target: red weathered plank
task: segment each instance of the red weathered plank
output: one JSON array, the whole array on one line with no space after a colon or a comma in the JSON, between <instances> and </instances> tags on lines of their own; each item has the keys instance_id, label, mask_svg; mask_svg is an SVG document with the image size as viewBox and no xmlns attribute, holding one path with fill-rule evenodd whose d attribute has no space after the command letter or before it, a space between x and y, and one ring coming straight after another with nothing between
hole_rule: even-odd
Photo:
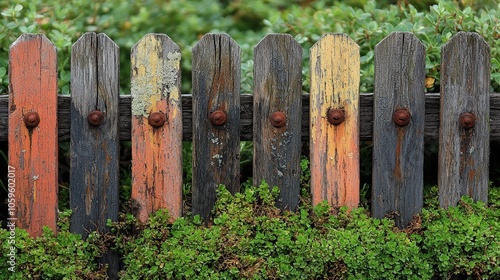
<instances>
[{"instance_id":1,"label":"red weathered plank","mask_svg":"<svg viewBox=\"0 0 500 280\"><path fill-rule=\"evenodd\" d=\"M476 200L487 202L488 195L489 169L490 111L490 49L486 42L476 33L460 32L442 47L441 82L441 92L438 176L439 194L439 199L441 207L447 207L456 205L462 196L469 196Z\"/></svg>"},{"instance_id":2,"label":"red weathered plank","mask_svg":"<svg viewBox=\"0 0 500 280\"><path fill-rule=\"evenodd\" d=\"M193 63L193 132L193 161L192 210L194 215L199 214L205 222L209 222L211 212L216 200L216 190L218 185L223 184L233 194L240 190L240 169L239 152L240 136L239 132L240 126L240 81L241 73L240 48L234 40L226 34L206 34L192 49Z\"/></svg>"},{"instance_id":3,"label":"red weathered plank","mask_svg":"<svg viewBox=\"0 0 500 280\"><path fill-rule=\"evenodd\" d=\"M395 32L388 36L375 47L375 81L374 104L372 195L372 213L375 218L382 218L389 215L393 217L398 227L402 228L407 226L412 220L414 215L421 211L423 204L423 181L425 110L425 47L412 33Z\"/></svg>"},{"instance_id":4,"label":"red weathered plank","mask_svg":"<svg viewBox=\"0 0 500 280\"><path fill-rule=\"evenodd\" d=\"M142 222L146 221L149 215L159 209L168 209L173 220L182 215L182 118L180 85L181 81L180 70L180 63L181 55L179 47L165 34L146 34L132 49L131 55L132 135L132 199L139 208L138 217Z\"/></svg>"},{"instance_id":5,"label":"red weathered plank","mask_svg":"<svg viewBox=\"0 0 500 280\"><path fill-rule=\"evenodd\" d=\"M300 164L301 140L301 108L302 48L289 34L268 34L254 49L254 82L253 135L254 145L253 176L254 184L258 185L264 180L272 187L277 185L280 189L280 195L277 204L280 208L293 210L297 207L300 189L300 177L301 173Z\"/></svg>"},{"instance_id":6,"label":"red weathered plank","mask_svg":"<svg viewBox=\"0 0 500 280\"><path fill-rule=\"evenodd\" d=\"M360 171L359 166L359 70L360 64L359 48L355 42L345 34L326 34L311 49L311 83L310 106L310 157L312 202L315 205L326 200L329 204L335 208L346 206L350 208L358 206L359 198Z\"/></svg>"},{"instance_id":7,"label":"red weathered plank","mask_svg":"<svg viewBox=\"0 0 500 280\"><path fill-rule=\"evenodd\" d=\"M26 230L33 236L38 236L42 234L43 226L49 226L52 230L56 231L58 200L58 144L57 121L57 55L55 46L43 35L23 34L10 47L9 66L10 95L9 102L9 165L15 167L15 185L17 226ZM32 126L28 127L24 120Z\"/></svg>"}]
</instances>

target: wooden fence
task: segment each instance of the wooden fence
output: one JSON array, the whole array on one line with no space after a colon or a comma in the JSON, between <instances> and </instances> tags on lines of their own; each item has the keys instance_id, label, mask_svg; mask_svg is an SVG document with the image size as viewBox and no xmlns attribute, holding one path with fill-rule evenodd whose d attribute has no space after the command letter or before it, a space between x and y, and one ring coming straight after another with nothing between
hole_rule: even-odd
<instances>
[{"instance_id":1,"label":"wooden fence","mask_svg":"<svg viewBox=\"0 0 500 280\"><path fill-rule=\"evenodd\" d=\"M358 45L344 34L326 34L310 49L311 67L311 91L307 95L302 92L302 48L291 35L270 33L254 49L254 95L240 95L240 47L226 34L206 34L192 50L192 95L180 93L180 49L167 35L147 34L131 49L131 96L119 95L119 48L104 34L86 33L73 46L71 60L71 96L58 95L56 49L44 35L23 35L11 46L9 67L10 91L8 98L0 97L0 141L8 141L10 166L15 168L16 214L18 225L36 236L41 234L43 224L56 230L58 182L58 141L71 141L70 206L73 210L71 230L84 236L91 230L106 231L106 219L116 220L118 215L119 145L121 140L132 140L132 196L139 208L138 218L143 221L156 209L167 208L174 218L182 216L182 140L193 140L192 210L207 221L216 199L216 186L224 183L232 193L239 191L239 145L241 140L252 140L254 147L254 185L263 180L282 189L277 204L283 209L296 209L299 195L301 141L310 141L311 192L314 205L325 200L335 207L343 206L356 207L359 202L359 140L373 140L372 214L379 219L390 213L394 214L397 225L403 227L421 210L423 202L423 164L425 139L439 138L439 200L442 208L456 204L461 196L468 195L477 200L487 201L489 150L489 140L500 141L500 95L490 93L490 48L478 34L461 32L457 34L442 48L441 94L425 94L425 47L415 36L409 33L392 33L375 47L375 93L359 94L360 55Z\"/></svg>"}]
</instances>

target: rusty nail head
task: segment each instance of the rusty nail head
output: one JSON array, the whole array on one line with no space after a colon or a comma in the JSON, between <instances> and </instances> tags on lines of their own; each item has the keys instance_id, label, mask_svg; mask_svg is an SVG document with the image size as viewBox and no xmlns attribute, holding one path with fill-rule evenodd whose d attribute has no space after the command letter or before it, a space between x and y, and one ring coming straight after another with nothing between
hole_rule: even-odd
<instances>
[{"instance_id":1,"label":"rusty nail head","mask_svg":"<svg viewBox=\"0 0 500 280\"><path fill-rule=\"evenodd\" d=\"M410 121L411 117L410 112L406 109L400 109L396 110L393 116L393 121L399 126L406 126Z\"/></svg>"},{"instance_id":2,"label":"rusty nail head","mask_svg":"<svg viewBox=\"0 0 500 280\"><path fill-rule=\"evenodd\" d=\"M150 114L148 118L148 123L152 126L157 128L163 126L166 120L165 114L161 112L154 112Z\"/></svg>"},{"instance_id":3,"label":"rusty nail head","mask_svg":"<svg viewBox=\"0 0 500 280\"><path fill-rule=\"evenodd\" d=\"M34 112L28 112L28 113L24 115L24 119L25 125L29 128L33 128L37 126L40 122L40 117L38 113Z\"/></svg>"},{"instance_id":4,"label":"rusty nail head","mask_svg":"<svg viewBox=\"0 0 500 280\"><path fill-rule=\"evenodd\" d=\"M101 111L97 110L92 110L88 115L87 119L88 123L92 126L97 126L101 125L104 119L104 115Z\"/></svg>"},{"instance_id":5,"label":"rusty nail head","mask_svg":"<svg viewBox=\"0 0 500 280\"><path fill-rule=\"evenodd\" d=\"M287 121L286 118L285 114L282 112L274 112L270 117L271 124L275 127L278 128L285 126Z\"/></svg>"},{"instance_id":6,"label":"rusty nail head","mask_svg":"<svg viewBox=\"0 0 500 280\"><path fill-rule=\"evenodd\" d=\"M474 127L476 122L476 117L474 114L470 113L461 113L459 121L461 126L466 129L470 129Z\"/></svg>"},{"instance_id":7,"label":"rusty nail head","mask_svg":"<svg viewBox=\"0 0 500 280\"><path fill-rule=\"evenodd\" d=\"M338 125L345 121L345 111L342 109L336 109L330 108L327 113L327 117L329 122L333 125Z\"/></svg>"},{"instance_id":8,"label":"rusty nail head","mask_svg":"<svg viewBox=\"0 0 500 280\"><path fill-rule=\"evenodd\" d=\"M213 125L218 126L224 125L225 124L227 120L227 116L226 113L220 110L216 110L210 114L209 119Z\"/></svg>"}]
</instances>

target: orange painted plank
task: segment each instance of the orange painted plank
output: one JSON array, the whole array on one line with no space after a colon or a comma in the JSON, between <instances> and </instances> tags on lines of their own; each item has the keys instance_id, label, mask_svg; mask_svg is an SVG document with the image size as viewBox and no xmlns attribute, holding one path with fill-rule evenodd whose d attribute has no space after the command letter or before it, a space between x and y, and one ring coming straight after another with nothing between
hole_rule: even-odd
<instances>
[{"instance_id":1,"label":"orange painted plank","mask_svg":"<svg viewBox=\"0 0 500 280\"><path fill-rule=\"evenodd\" d=\"M49 226L55 233L56 229L58 199L58 144L57 121L57 56L55 47L44 35L24 34L17 39L10 48L9 65L10 94L9 101L9 130L8 134L9 146L9 165L15 168L16 226L25 229L33 236L41 236L43 226ZM28 129L24 122L24 117L37 112L40 120L37 126Z\"/></svg>"},{"instance_id":2,"label":"orange painted plank","mask_svg":"<svg viewBox=\"0 0 500 280\"><path fill-rule=\"evenodd\" d=\"M359 202L359 87L360 63L359 48L356 43L345 34L325 34L311 49L311 83L310 106L310 157L312 201L314 205L326 200L329 204L335 208L343 206L357 207ZM335 125L329 122L328 117L329 110L344 110L345 120L339 124Z\"/></svg>"},{"instance_id":3,"label":"orange painted plank","mask_svg":"<svg viewBox=\"0 0 500 280\"><path fill-rule=\"evenodd\" d=\"M181 55L179 47L166 35L160 34L147 34L132 49L131 57L132 133L132 199L139 208L138 217L142 222L146 221L149 215L159 209L168 209L172 219L182 216L182 124L180 84L180 61ZM163 125L156 127L149 123L150 115L152 120L157 117L155 121L160 121L161 116L167 117Z\"/></svg>"}]
</instances>

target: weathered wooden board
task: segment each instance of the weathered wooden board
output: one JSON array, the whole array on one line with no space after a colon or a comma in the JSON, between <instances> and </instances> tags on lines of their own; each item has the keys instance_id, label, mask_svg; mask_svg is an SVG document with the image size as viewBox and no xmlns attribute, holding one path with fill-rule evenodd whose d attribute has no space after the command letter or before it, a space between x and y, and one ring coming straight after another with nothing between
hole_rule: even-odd
<instances>
[{"instance_id":1,"label":"weathered wooden board","mask_svg":"<svg viewBox=\"0 0 500 280\"><path fill-rule=\"evenodd\" d=\"M346 206L350 208L358 206L359 200L360 169L359 164L359 88L360 58L358 45L345 34L326 34L310 49L311 67L310 122L310 153L311 189L313 205L326 201L335 208ZM342 122L342 113L344 118Z\"/></svg>"},{"instance_id":2,"label":"weathered wooden board","mask_svg":"<svg viewBox=\"0 0 500 280\"><path fill-rule=\"evenodd\" d=\"M119 95L119 47L104 34L86 33L72 46L71 67L71 162L70 187L70 206L73 211L71 218L71 230L86 237L89 231L107 232L106 219L118 220L119 153L118 121L119 117L118 105Z\"/></svg>"},{"instance_id":3,"label":"weathered wooden board","mask_svg":"<svg viewBox=\"0 0 500 280\"><path fill-rule=\"evenodd\" d=\"M254 82L253 135L254 146L253 173L254 184L258 185L264 180L272 187L277 185L280 189L280 195L277 204L281 209L293 210L297 207L300 189L301 109L302 48L289 34L269 34L254 48Z\"/></svg>"},{"instance_id":4,"label":"weathered wooden board","mask_svg":"<svg viewBox=\"0 0 500 280\"><path fill-rule=\"evenodd\" d=\"M389 216L393 217L398 227L403 228L410 223L414 215L420 212L423 206L423 182L425 107L425 46L411 33L396 32L389 35L375 47L375 77L374 108L372 194L372 213L374 217L379 218Z\"/></svg>"},{"instance_id":5,"label":"weathered wooden board","mask_svg":"<svg viewBox=\"0 0 500 280\"><path fill-rule=\"evenodd\" d=\"M85 239L90 231L97 231L101 233L110 232L106 224L108 220L117 221L119 206L119 126L119 48L111 39L104 34L98 34L91 32L83 35L72 47L71 64L71 138L70 205L72 212L70 230L81 235ZM111 279L115 279L119 270L119 258L116 253L110 250L101 257L100 262L108 265L108 275Z\"/></svg>"},{"instance_id":6,"label":"weathered wooden board","mask_svg":"<svg viewBox=\"0 0 500 280\"><path fill-rule=\"evenodd\" d=\"M426 93L425 141L438 140L439 135L439 93ZM360 117L360 141L372 141L373 115L373 93L361 93L359 113ZM253 96L248 94L242 94L240 101L240 141L251 141L253 138ZM131 137L131 95L120 95L120 115L119 124L121 141L130 141ZM70 137L70 123L69 114L70 100L69 96L58 95L58 99L59 141L68 141ZM490 141L500 142L500 93L492 93L490 96ZM192 141L192 98L191 94L182 94L182 101L183 129L183 139L186 141ZM302 93L302 141L309 141L309 93ZM0 96L0 142L7 142L7 112L8 96Z\"/></svg>"},{"instance_id":7,"label":"weathered wooden board","mask_svg":"<svg viewBox=\"0 0 500 280\"><path fill-rule=\"evenodd\" d=\"M438 183L439 187L439 199L441 207L447 207L456 205L462 196L469 196L476 200L487 202L488 193L489 171L488 167L489 163L490 115L490 49L484 40L476 33L459 32L447 43L442 47L441 82L441 110L440 119ZM475 117L475 125L468 128L461 125L473 124L469 120L460 118L464 113L468 113Z\"/></svg>"},{"instance_id":8,"label":"weathered wooden board","mask_svg":"<svg viewBox=\"0 0 500 280\"><path fill-rule=\"evenodd\" d=\"M58 202L58 149L57 116L57 55L55 46L43 35L25 34L17 39L10 48L9 65L9 77L10 85L8 141L9 145L9 165L15 168L15 174L16 226L27 230L31 236L40 236L43 231L43 226L49 226L55 233L56 229ZM25 123L26 118L30 124L35 126L29 128ZM34 114L38 113L38 119Z\"/></svg>"},{"instance_id":9,"label":"weathered wooden board","mask_svg":"<svg viewBox=\"0 0 500 280\"><path fill-rule=\"evenodd\" d=\"M131 55L132 135L132 198L139 208L138 217L142 222L146 221L149 215L159 209L168 209L172 219L180 217L182 213L182 122L180 84L180 63L181 55L179 47L165 34L146 34L132 49Z\"/></svg>"},{"instance_id":10,"label":"weathered wooden board","mask_svg":"<svg viewBox=\"0 0 500 280\"><path fill-rule=\"evenodd\" d=\"M192 210L194 215L199 214L205 222L209 222L212 209L216 200L216 190L218 185L223 184L232 193L238 192L240 187L240 163L239 159L240 129L240 91L241 69L240 48L234 40L226 34L206 34L192 49L193 61L192 73L193 87L193 128L196 132L193 136L193 173L192 196Z\"/></svg>"}]
</instances>

